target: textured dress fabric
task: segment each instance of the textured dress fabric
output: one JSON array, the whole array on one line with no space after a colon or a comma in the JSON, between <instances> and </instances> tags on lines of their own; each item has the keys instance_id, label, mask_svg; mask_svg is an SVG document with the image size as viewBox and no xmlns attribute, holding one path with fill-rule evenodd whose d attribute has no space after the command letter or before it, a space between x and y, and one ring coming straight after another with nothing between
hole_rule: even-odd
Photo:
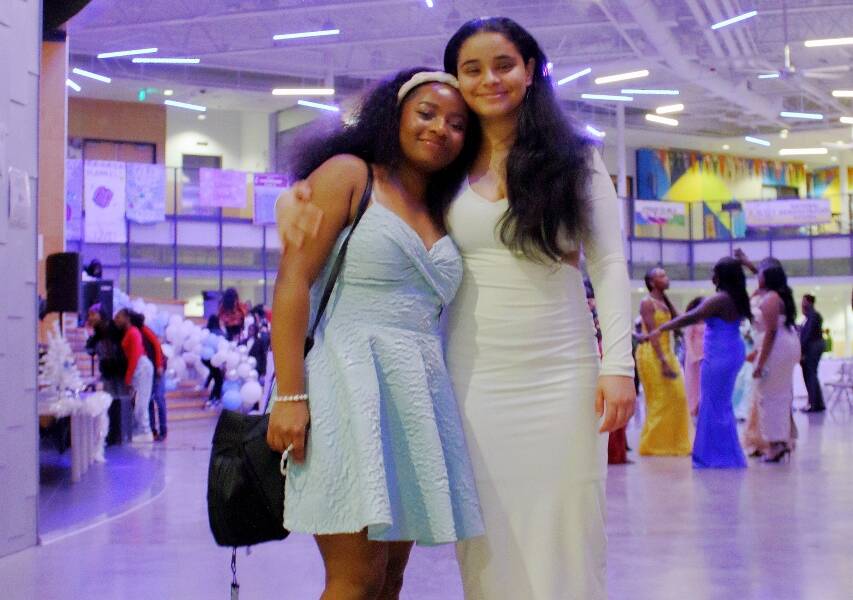
<instances>
[{"instance_id":1,"label":"textured dress fabric","mask_svg":"<svg viewBox=\"0 0 853 600\"><path fill-rule=\"evenodd\" d=\"M717 317L706 319L706 328L704 344L705 354L701 371L701 401L693 450L693 468L746 468L746 459L739 440L732 403L732 395L737 375L744 362L745 352L740 332L740 321L727 321Z\"/></svg>"},{"instance_id":2,"label":"textured dress fabric","mask_svg":"<svg viewBox=\"0 0 853 600\"><path fill-rule=\"evenodd\" d=\"M705 323L698 323L684 328L685 350L684 374L686 397L691 414L697 414L700 401L700 382L701 362L704 354L703 345Z\"/></svg>"},{"instance_id":3,"label":"textured dress fabric","mask_svg":"<svg viewBox=\"0 0 853 600\"><path fill-rule=\"evenodd\" d=\"M439 317L458 289L462 271L460 256L450 237L444 236L428 250L410 225L374 199L352 236L341 273L315 336L315 345L306 358L307 389L311 420L304 464L290 464L285 486L284 525L288 530L314 534L355 533L367 528L368 539L382 541L413 541L426 545L452 542L484 533L476 490L459 414L444 359ZM316 310L331 266L347 230L343 231L324 271L312 288L312 313Z\"/></svg>"},{"instance_id":4,"label":"textured dress fabric","mask_svg":"<svg viewBox=\"0 0 853 600\"><path fill-rule=\"evenodd\" d=\"M618 201L601 159L596 154L591 189L593 219L591 236L583 242L586 263L596 295L603 340L603 360L599 360L592 318L586 302L582 273L570 264L542 265L511 252L498 238L495 227L508 208L508 200L488 201L466 185L453 203L448 216L449 229L463 256L463 282L449 313L448 362L470 449L487 535L457 545L466 600L598 600L606 598L605 480L607 435L597 433L600 423L594 408L598 373L632 377L630 286L623 254Z\"/></svg>"},{"instance_id":5,"label":"textured dress fabric","mask_svg":"<svg viewBox=\"0 0 853 600\"><path fill-rule=\"evenodd\" d=\"M672 334L668 332L660 336L659 341L666 361L677 375L676 379L663 376L661 363L651 343L641 344L637 350L637 367L645 398L646 412L638 450L641 455L672 456L688 456L691 452L691 424L685 389L685 385L680 366L672 348ZM656 306L653 318L656 328L672 319L669 311Z\"/></svg>"},{"instance_id":6,"label":"textured dress fabric","mask_svg":"<svg viewBox=\"0 0 853 600\"><path fill-rule=\"evenodd\" d=\"M801 352L799 337L795 329L785 327L785 315L779 315L776 335L769 355L764 366L766 373L762 378L755 380L752 388L753 400L757 410L759 429L764 442L784 442L789 444L796 438L792 418L793 390L793 372L796 365L800 362ZM754 329L756 333L756 348L761 349L767 326L762 311L758 310L754 314Z\"/></svg>"}]
</instances>

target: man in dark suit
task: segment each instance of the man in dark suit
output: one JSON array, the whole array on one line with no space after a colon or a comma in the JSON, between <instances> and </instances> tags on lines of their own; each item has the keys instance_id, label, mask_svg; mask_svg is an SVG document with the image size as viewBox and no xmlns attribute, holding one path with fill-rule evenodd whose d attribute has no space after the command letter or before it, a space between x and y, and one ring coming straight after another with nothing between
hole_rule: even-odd
<instances>
[{"instance_id":1,"label":"man in dark suit","mask_svg":"<svg viewBox=\"0 0 853 600\"><path fill-rule=\"evenodd\" d=\"M806 319L800 329L801 355L801 364L804 380L808 395L808 405L803 412L821 412L825 410L821 387L818 375L819 362L825 349L824 341L822 335L822 316L815 309L815 296L806 293L802 299L801 309Z\"/></svg>"}]
</instances>

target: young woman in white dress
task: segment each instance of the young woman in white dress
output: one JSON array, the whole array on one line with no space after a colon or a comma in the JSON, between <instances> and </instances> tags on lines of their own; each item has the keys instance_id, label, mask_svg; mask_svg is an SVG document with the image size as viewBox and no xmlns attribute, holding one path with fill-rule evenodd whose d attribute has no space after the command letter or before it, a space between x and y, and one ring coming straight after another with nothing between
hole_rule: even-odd
<instances>
[{"instance_id":1,"label":"young woman in white dress","mask_svg":"<svg viewBox=\"0 0 853 600\"><path fill-rule=\"evenodd\" d=\"M622 428L633 414L635 399L631 345L630 285L623 252L618 201L601 157L565 120L556 101L544 53L526 31L508 18L485 18L465 23L447 45L444 69L458 76L462 96L481 122L482 145L467 180L447 214L448 230L461 251L464 268L462 286L450 307L447 360L462 415L484 517L486 536L457 545L466 596L469 600L601 600L606 598L605 484L607 432ZM292 198L308 199L311 190L302 184L285 199L279 212L286 239L299 245L311 232L316 210ZM597 296L604 357L599 360L580 267L581 249Z\"/></svg>"}]
</instances>

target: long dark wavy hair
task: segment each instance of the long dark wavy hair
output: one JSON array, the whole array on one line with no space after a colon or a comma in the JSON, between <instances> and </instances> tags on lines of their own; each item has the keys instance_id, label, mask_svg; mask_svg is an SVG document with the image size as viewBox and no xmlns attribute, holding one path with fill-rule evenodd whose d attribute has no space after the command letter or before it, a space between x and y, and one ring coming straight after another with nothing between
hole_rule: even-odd
<instances>
[{"instance_id":1,"label":"long dark wavy hair","mask_svg":"<svg viewBox=\"0 0 853 600\"><path fill-rule=\"evenodd\" d=\"M752 322L752 316L749 297L746 288L746 280L741 263L737 259L730 257L724 257L715 264L713 271L717 291L725 292L733 301L740 316Z\"/></svg>"},{"instance_id":2,"label":"long dark wavy hair","mask_svg":"<svg viewBox=\"0 0 853 600\"><path fill-rule=\"evenodd\" d=\"M782 268L781 264L767 267L761 270L765 289L776 292L782 300L784 305L785 323L786 327L791 328L795 325L796 317L796 306L792 291L788 285L787 277L783 267Z\"/></svg>"},{"instance_id":3,"label":"long dark wavy hair","mask_svg":"<svg viewBox=\"0 0 853 600\"><path fill-rule=\"evenodd\" d=\"M415 73L432 69L420 67L404 70L378 84L367 94L353 118L350 122L298 145L300 149L290 157L291 170L297 178L304 179L324 162L334 156L342 154L352 154L371 164L383 166L393 172L399 167L404 158L399 139L401 119L401 111L406 99L398 105L397 95L399 90ZM427 186L426 199L431 217L438 226L443 227L446 213L476 155L480 139L478 122L470 112L461 154L448 167L430 175Z\"/></svg>"},{"instance_id":4,"label":"long dark wavy hair","mask_svg":"<svg viewBox=\"0 0 853 600\"><path fill-rule=\"evenodd\" d=\"M647 270L644 277L644 281L648 291L651 292L654 286L653 281L655 271L659 269L663 270L663 268L659 266ZM663 299L671 314L671 319L677 317L678 313L665 291L662 291Z\"/></svg>"},{"instance_id":5,"label":"long dark wavy hair","mask_svg":"<svg viewBox=\"0 0 853 600\"><path fill-rule=\"evenodd\" d=\"M511 249L537 262L559 261L561 257L559 241L566 233L571 239L580 240L589 230L589 205L587 185L591 172L591 142L579 133L562 112L555 96L552 80L547 70L547 59L535 38L513 20L501 16L468 21L452 36L444 51L444 68L448 72L458 76L458 59L462 44L472 36L482 32L498 33L514 44L526 64L531 58L535 61L532 84L528 88L519 112L516 137L508 155L506 168L509 209L499 224L500 240Z\"/></svg>"}]
</instances>

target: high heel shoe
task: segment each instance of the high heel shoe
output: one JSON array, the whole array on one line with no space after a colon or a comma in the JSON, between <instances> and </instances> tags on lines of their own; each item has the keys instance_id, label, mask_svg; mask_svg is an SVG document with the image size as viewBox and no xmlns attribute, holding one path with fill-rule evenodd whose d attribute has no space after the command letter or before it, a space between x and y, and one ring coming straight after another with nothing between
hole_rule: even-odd
<instances>
[{"instance_id":1,"label":"high heel shoe","mask_svg":"<svg viewBox=\"0 0 853 600\"><path fill-rule=\"evenodd\" d=\"M761 462L768 463L779 463L785 461L787 456L789 460L791 451L790 448L784 447L772 456L763 458Z\"/></svg>"}]
</instances>

